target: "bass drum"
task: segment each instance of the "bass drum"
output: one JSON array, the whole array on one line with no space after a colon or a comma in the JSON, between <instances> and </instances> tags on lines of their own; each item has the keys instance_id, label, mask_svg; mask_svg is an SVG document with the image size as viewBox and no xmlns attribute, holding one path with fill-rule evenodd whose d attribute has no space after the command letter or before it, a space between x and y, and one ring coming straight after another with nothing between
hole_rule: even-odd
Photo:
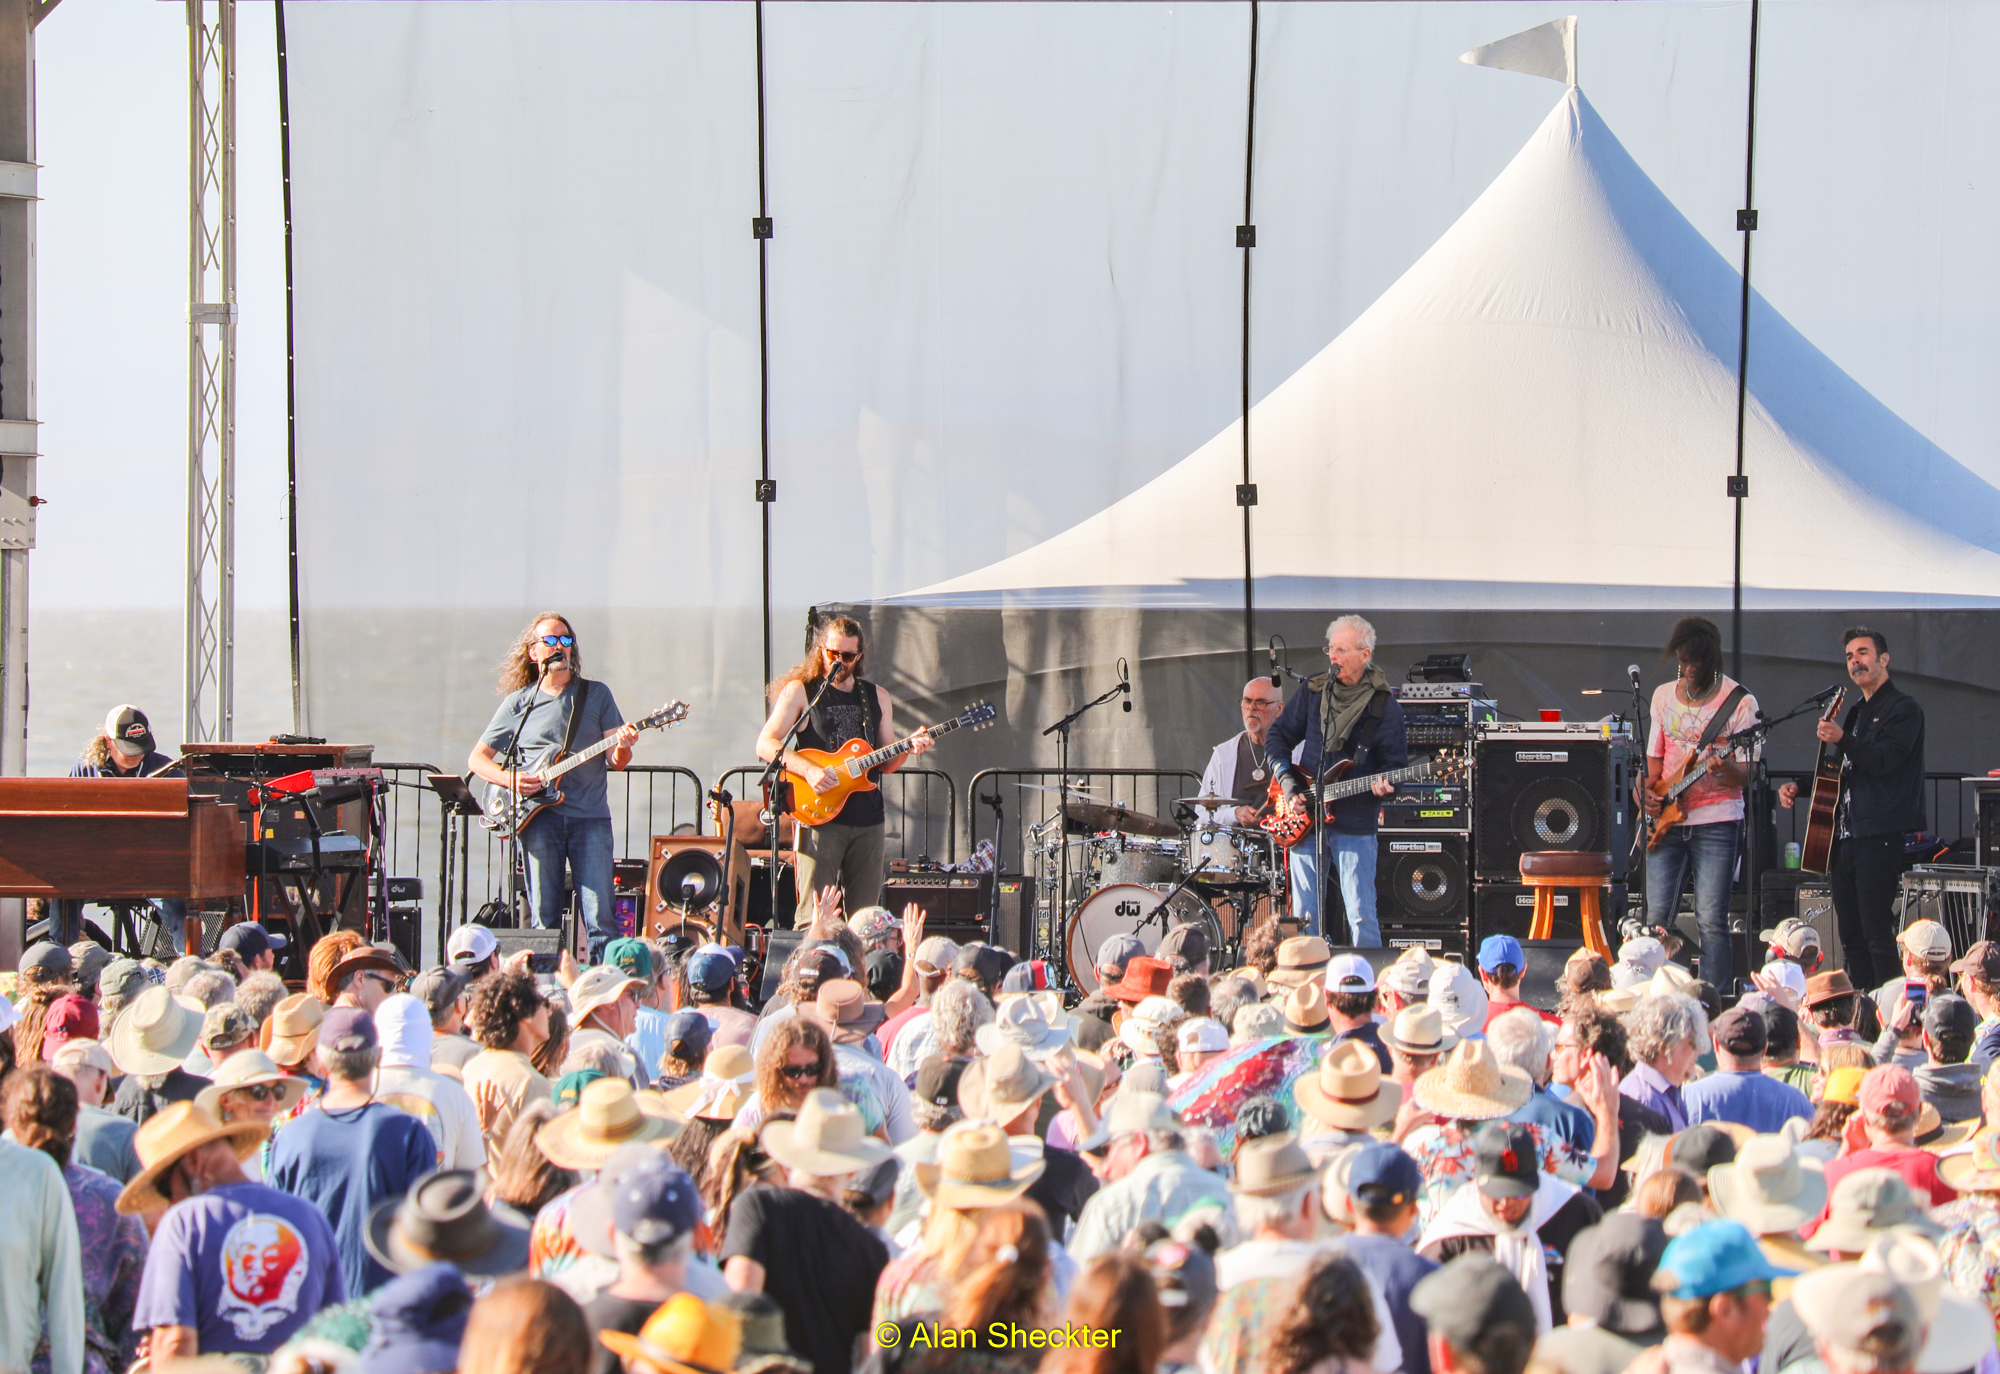
<instances>
[{"instance_id":1,"label":"bass drum","mask_svg":"<svg viewBox=\"0 0 2000 1374\"><path fill-rule=\"evenodd\" d=\"M1086 993L1098 991L1100 984L1094 966L1095 953L1104 941L1117 934L1136 934L1149 954L1157 950L1168 929L1187 924L1200 925L1206 933L1212 950L1220 949L1223 943L1222 927L1207 904L1187 890L1175 893L1160 916L1149 920L1162 901L1166 889L1131 883L1118 883L1099 888L1084 901L1071 918L1068 957L1071 976Z\"/></svg>"}]
</instances>

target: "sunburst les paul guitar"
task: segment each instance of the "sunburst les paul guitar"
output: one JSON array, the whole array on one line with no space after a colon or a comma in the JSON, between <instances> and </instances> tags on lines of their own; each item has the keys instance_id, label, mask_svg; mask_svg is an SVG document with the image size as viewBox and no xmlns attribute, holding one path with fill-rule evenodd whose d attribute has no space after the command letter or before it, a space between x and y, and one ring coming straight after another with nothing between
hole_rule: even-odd
<instances>
[{"instance_id":1,"label":"sunburst les paul guitar","mask_svg":"<svg viewBox=\"0 0 2000 1374\"><path fill-rule=\"evenodd\" d=\"M1381 779L1394 784L1417 781L1450 781L1464 775L1464 756L1456 750L1442 750L1431 759L1404 768L1370 775L1350 777L1353 759L1339 759L1323 773L1319 787L1312 789L1324 811L1324 821L1331 824L1333 803L1369 790ZM1310 833L1312 825L1310 796L1305 814L1291 814L1279 780L1274 777L1269 790L1271 812L1258 823L1283 847L1290 848Z\"/></svg>"},{"instance_id":2,"label":"sunburst les paul guitar","mask_svg":"<svg viewBox=\"0 0 2000 1374\"><path fill-rule=\"evenodd\" d=\"M864 740L850 740L837 751L797 749L796 756L826 772L818 789L803 776L787 769L782 778L790 785L791 811L798 822L814 827L834 820L851 795L879 787L871 771L910 751L911 737L871 751ZM961 728L979 729L995 720L998 711L990 702L980 701L952 719L918 732L936 737Z\"/></svg>"},{"instance_id":3,"label":"sunburst les paul guitar","mask_svg":"<svg viewBox=\"0 0 2000 1374\"><path fill-rule=\"evenodd\" d=\"M540 772L544 785L540 791L524 795L496 784L487 788L480 825L506 839L524 831L544 809L561 803L563 794L554 784L567 772L617 747L615 733L574 754L566 754L558 747L528 763L523 771ZM684 721L690 711L686 702L674 701L631 725L639 731L661 728Z\"/></svg>"}]
</instances>

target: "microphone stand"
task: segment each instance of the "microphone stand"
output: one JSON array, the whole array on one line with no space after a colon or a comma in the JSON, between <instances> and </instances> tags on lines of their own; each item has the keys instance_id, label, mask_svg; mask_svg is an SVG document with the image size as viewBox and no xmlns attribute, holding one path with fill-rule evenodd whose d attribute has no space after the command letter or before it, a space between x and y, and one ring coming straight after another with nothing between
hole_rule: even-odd
<instances>
[{"instance_id":1,"label":"microphone stand","mask_svg":"<svg viewBox=\"0 0 2000 1374\"><path fill-rule=\"evenodd\" d=\"M770 850L769 883L772 927L777 928L779 919L780 861L780 819L787 807L780 805L776 796L779 775L783 773L785 753L795 746L799 734L827 691L831 688L837 670L829 669L805 708L788 730L773 758L768 762L761 779L763 805L760 815L767 827ZM797 825L795 821L795 853L799 842ZM796 927L796 909L792 925Z\"/></svg>"},{"instance_id":2,"label":"microphone stand","mask_svg":"<svg viewBox=\"0 0 2000 1374\"><path fill-rule=\"evenodd\" d=\"M1068 910L1067 878L1068 874L1068 761L1070 733L1075 723L1088 712L1130 691L1130 680L1121 680L1118 684L1075 710L1042 731L1042 736L1056 735L1059 772L1059 810L1062 820L1058 857L1058 882L1054 903L1055 918L1051 924L1051 937L1055 953L1059 976L1073 982L1069 962L1072 917Z\"/></svg>"},{"instance_id":3,"label":"microphone stand","mask_svg":"<svg viewBox=\"0 0 2000 1374\"><path fill-rule=\"evenodd\" d=\"M546 700L559 700L561 694L551 697L541 690L551 670L551 665L559 660L564 668L568 667L567 655L553 655L542 663L536 679L536 696L520 717L501 760L506 771L516 774L514 786L507 788L519 803L518 754L519 742L529 718ZM509 914L516 929L523 928L521 902L524 877L521 866L520 845L521 826L518 817L511 816L507 844L509 878Z\"/></svg>"}]
</instances>

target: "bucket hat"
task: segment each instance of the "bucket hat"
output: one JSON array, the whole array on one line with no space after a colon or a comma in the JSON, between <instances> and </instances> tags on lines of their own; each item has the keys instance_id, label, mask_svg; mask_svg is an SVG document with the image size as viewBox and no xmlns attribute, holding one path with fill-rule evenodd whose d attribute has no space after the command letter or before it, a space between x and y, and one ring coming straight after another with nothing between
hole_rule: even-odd
<instances>
[{"instance_id":1,"label":"bucket hat","mask_svg":"<svg viewBox=\"0 0 2000 1374\"><path fill-rule=\"evenodd\" d=\"M1844 1175L1832 1189L1827 1219L1805 1243L1813 1251L1861 1253L1879 1237L1902 1230L1910 1230L1934 1238L1942 1234L1944 1229L1930 1217L1905 1180L1891 1169L1865 1168Z\"/></svg>"},{"instance_id":2,"label":"bucket hat","mask_svg":"<svg viewBox=\"0 0 2000 1374\"><path fill-rule=\"evenodd\" d=\"M1003 1124L1013 1120L1056 1084L1056 1080L1016 1045L1003 1043L989 1054L967 1066L958 1081L957 1100L967 1118Z\"/></svg>"},{"instance_id":3,"label":"bucket hat","mask_svg":"<svg viewBox=\"0 0 2000 1374\"><path fill-rule=\"evenodd\" d=\"M289 1111L306 1093L308 1086L304 1079L285 1074L267 1054L257 1049L245 1049L231 1055L215 1068L208 1085L193 1099L205 1109L220 1118L221 1098L229 1092L259 1085L266 1085L277 1098L277 1112Z\"/></svg>"},{"instance_id":4,"label":"bucket hat","mask_svg":"<svg viewBox=\"0 0 2000 1374\"><path fill-rule=\"evenodd\" d=\"M813 1006L803 1010L802 1015L824 1027L835 1043L859 1044L888 1018L883 1003L871 1000L863 984L847 979L834 979L820 985Z\"/></svg>"},{"instance_id":5,"label":"bucket hat","mask_svg":"<svg viewBox=\"0 0 2000 1374\"><path fill-rule=\"evenodd\" d=\"M1785 1137L1774 1135L1757 1135L1739 1147L1734 1162L1713 1166L1707 1174L1712 1208L1723 1217L1743 1224L1753 1235L1764 1236L1795 1231L1823 1209L1828 1192L1821 1161L1800 1156Z\"/></svg>"},{"instance_id":6,"label":"bucket hat","mask_svg":"<svg viewBox=\"0 0 2000 1374\"><path fill-rule=\"evenodd\" d=\"M140 1076L166 1075L188 1058L199 1038L205 1013L202 1003L160 987L148 989L119 1015L113 1025L107 1046L121 1071Z\"/></svg>"},{"instance_id":7,"label":"bucket hat","mask_svg":"<svg viewBox=\"0 0 2000 1374\"><path fill-rule=\"evenodd\" d=\"M1312 1184L1319 1174L1295 1135L1284 1134L1256 1138L1246 1143L1235 1154L1231 1191L1242 1196L1269 1198L1281 1196Z\"/></svg>"},{"instance_id":8,"label":"bucket hat","mask_svg":"<svg viewBox=\"0 0 2000 1374\"><path fill-rule=\"evenodd\" d=\"M990 1054L1003 1042L1014 1044L1030 1055L1051 1053L1069 1041L1070 1031L1066 1017L1056 1021L1049 1016L1047 1007L1039 996L1007 997L995 1010L994 1020L977 1028L974 1041L982 1053Z\"/></svg>"}]
</instances>

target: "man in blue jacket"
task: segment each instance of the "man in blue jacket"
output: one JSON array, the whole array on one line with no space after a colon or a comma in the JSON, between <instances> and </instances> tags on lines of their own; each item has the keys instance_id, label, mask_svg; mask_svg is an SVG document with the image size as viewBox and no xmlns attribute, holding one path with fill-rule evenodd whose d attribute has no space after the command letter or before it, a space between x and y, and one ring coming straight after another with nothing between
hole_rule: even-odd
<instances>
[{"instance_id":1,"label":"man in blue jacket","mask_svg":"<svg viewBox=\"0 0 2000 1374\"><path fill-rule=\"evenodd\" d=\"M1357 778L1403 767L1409 761L1404 716L1384 674L1373 662L1376 629L1359 615L1344 615L1329 624L1327 650L1331 672L1309 679L1304 690L1295 694L1268 735L1267 751L1294 816L1308 816L1307 789L1313 781L1343 758L1354 761L1347 777ZM1292 911L1308 933L1322 934L1318 856L1322 851L1337 878L1347 914L1350 943L1356 947L1380 947L1375 898L1378 797L1391 794L1393 785L1379 777L1370 789L1334 802L1331 821L1317 838L1310 830L1290 850ZM1294 750L1302 741L1304 747L1293 764Z\"/></svg>"}]
</instances>

